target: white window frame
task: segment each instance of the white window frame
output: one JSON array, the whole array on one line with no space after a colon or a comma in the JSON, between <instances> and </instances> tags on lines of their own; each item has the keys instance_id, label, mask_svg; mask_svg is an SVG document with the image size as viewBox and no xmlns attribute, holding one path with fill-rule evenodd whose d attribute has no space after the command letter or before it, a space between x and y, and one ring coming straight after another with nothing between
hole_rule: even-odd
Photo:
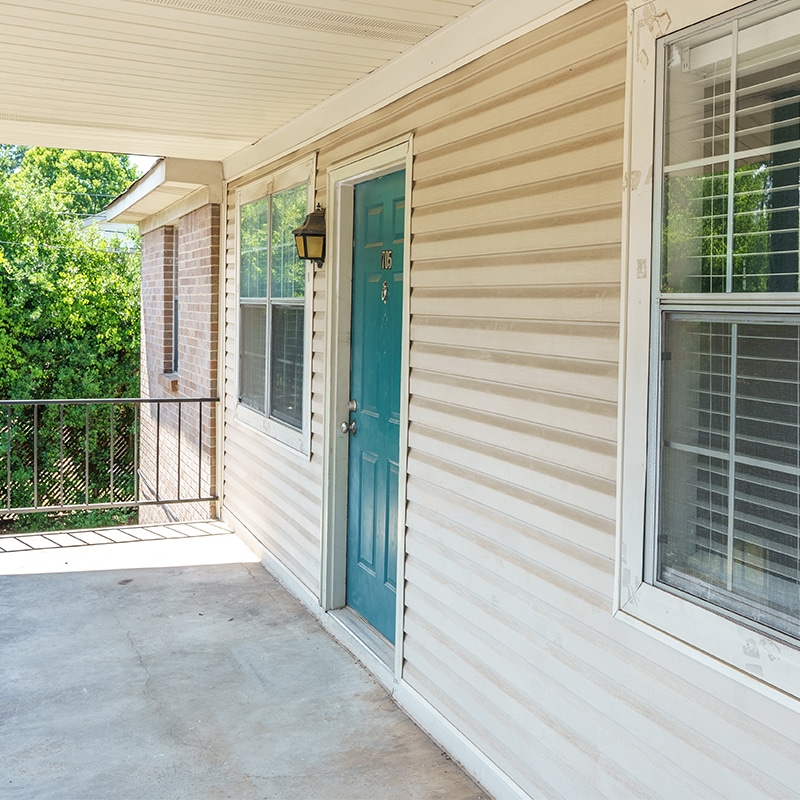
<instances>
[{"instance_id":1,"label":"white window frame","mask_svg":"<svg viewBox=\"0 0 800 800\"><path fill-rule=\"evenodd\" d=\"M307 210L312 210L314 206L316 161L314 157L240 187L236 192L236 232L235 237L236 267L236 344L235 361L236 365L235 384L237 388L235 415L237 420L265 434L271 439L305 456L310 458L311 436L311 405L313 302L313 267L310 262L306 262L304 308L303 403L302 426L299 430L281 421L246 406L237 400L240 384L241 308L240 284L241 274L241 214L242 206L304 183L307 187ZM267 340L267 350L269 355L270 343L268 331ZM268 360L266 379L270 380Z\"/></svg>"},{"instance_id":2,"label":"white window frame","mask_svg":"<svg viewBox=\"0 0 800 800\"><path fill-rule=\"evenodd\" d=\"M629 0L623 208L623 256L620 370L616 572L614 604L615 617L638 628L753 689L796 708L800 694L800 642L793 643L646 582L644 572L648 552L646 483L648 468L648 426L651 344L653 221L653 188L659 177L653 173L656 133L663 126L656 100L656 38L750 4L731 0L657 0L653 2Z\"/></svg>"}]
</instances>

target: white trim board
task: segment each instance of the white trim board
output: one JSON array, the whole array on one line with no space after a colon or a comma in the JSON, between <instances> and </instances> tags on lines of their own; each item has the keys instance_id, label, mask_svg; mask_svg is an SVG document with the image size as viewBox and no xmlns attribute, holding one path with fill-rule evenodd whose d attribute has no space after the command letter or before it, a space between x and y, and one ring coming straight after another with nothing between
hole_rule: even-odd
<instances>
[{"instance_id":1,"label":"white trim board","mask_svg":"<svg viewBox=\"0 0 800 800\"><path fill-rule=\"evenodd\" d=\"M482 751L477 747L418 692L403 680L395 686L393 697L400 707L404 711L476 781L492 796L504 800L530 800L530 796L510 778Z\"/></svg>"},{"instance_id":2,"label":"white trim board","mask_svg":"<svg viewBox=\"0 0 800 800\"><path fill-rule=\"evenodd\" d=\"M462 16L388 63L282 127L225 159L223 163L225 178L232 180L312 143L326 135L387 105L479 58L489 52L586 4L590 0L538 0L534 3L515 0L486 0Z\"/></svg>"},{"instance_id":3,"label":"white trim board","mask_svg":"<svg viewBox=\"0 0 800 800\"><path fill-rule=\"evenodd\" d=\"M325 407L322 528L321 601L323 608L329 611L346 605L347 488L348 440L339 431L339 421L346 418L350 387L350 316L352 263L353 197L355 184L401 169L406 171L406 185L404 269L404 300L401 368L400 453L398 499L397 641L394 650L394 665L388 665L397 681L402 673L402 624L405 538L405 516L401 511L406 505L406 451L407 447L410 308L410 225L413 136L389 142L381 149L330 169L327 184L327 205L329 240L328 259L325 265L327 283L326 294L327 339L331 344L326 350L325 379Z\"/></svg>"}]
</instances>

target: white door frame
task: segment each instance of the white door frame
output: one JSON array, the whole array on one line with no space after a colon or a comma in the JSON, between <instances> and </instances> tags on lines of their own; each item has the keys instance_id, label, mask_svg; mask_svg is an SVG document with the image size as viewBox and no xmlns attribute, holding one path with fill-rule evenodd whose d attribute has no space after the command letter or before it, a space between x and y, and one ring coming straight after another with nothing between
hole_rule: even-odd
<instances>
[{"instance_id":1,"label":"white door frame","mask_svg":"<svg viewBox=\"0 0 800 800\"><path fill-rule=\"evenodd\" d=\"M323 485L321 604L326 611L343 607L346 603L347 512L349 437L340 431L341 422L349 418L350 362L354 185L405 168L405 228L401 376L400 431L398 506L397 644L395 648L395 680L399 680L402 661L402 629L408 424L408 401L410 306L410 234L413 137L409 135L367 155L329 169L327 179L328 256L326 262L326 332Z\"/></svg>"}]
</instances>

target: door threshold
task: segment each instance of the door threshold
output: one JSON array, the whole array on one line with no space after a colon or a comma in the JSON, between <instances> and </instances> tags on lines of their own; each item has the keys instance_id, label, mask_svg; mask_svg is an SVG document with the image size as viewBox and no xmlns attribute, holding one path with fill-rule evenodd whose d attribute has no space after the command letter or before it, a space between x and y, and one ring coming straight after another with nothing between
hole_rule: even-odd
<instances>
[{"instance_id":1,"label":"door threshold","mask_svg":"<svg viewBox=\"0 0 800 800\"><path fill-rule=\"evenodd\" d=\"M333 624L329 630L384 686L390 693L394 682L395 646L355 611L348 607L330 610L326 615Z\"/></svg>"}]
</instances>

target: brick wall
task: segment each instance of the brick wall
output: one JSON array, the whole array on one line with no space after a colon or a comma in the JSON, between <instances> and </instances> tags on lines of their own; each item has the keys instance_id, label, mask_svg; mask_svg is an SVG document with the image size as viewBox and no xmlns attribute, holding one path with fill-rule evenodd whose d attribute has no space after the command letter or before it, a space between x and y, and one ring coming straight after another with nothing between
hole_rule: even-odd
<instances>
[{"instance_id":1,"label":"brick wall","mask_svg":"<svg viewBox=\"0 0 800 800\"><path fill-rule=\"evenodd\" d=\"M218 205L207 205L181 218L175 226L166 226L145 234L142 239L142 309L141 396L149 398L187 398L216 397L218 392L218 330L220 209ZM161 499L215 494L216 408L193 403L181 405L143 406L141 418L141 446L140 465L142 498L152 499L156 491ZM140 509L140 522L147 524L168 521L202 519L215 516L214 503L170 503L167 507L145 506ZM176 267L178 291L177 371L173 373L173 280Z\"/></svg>"}]
</instances>

